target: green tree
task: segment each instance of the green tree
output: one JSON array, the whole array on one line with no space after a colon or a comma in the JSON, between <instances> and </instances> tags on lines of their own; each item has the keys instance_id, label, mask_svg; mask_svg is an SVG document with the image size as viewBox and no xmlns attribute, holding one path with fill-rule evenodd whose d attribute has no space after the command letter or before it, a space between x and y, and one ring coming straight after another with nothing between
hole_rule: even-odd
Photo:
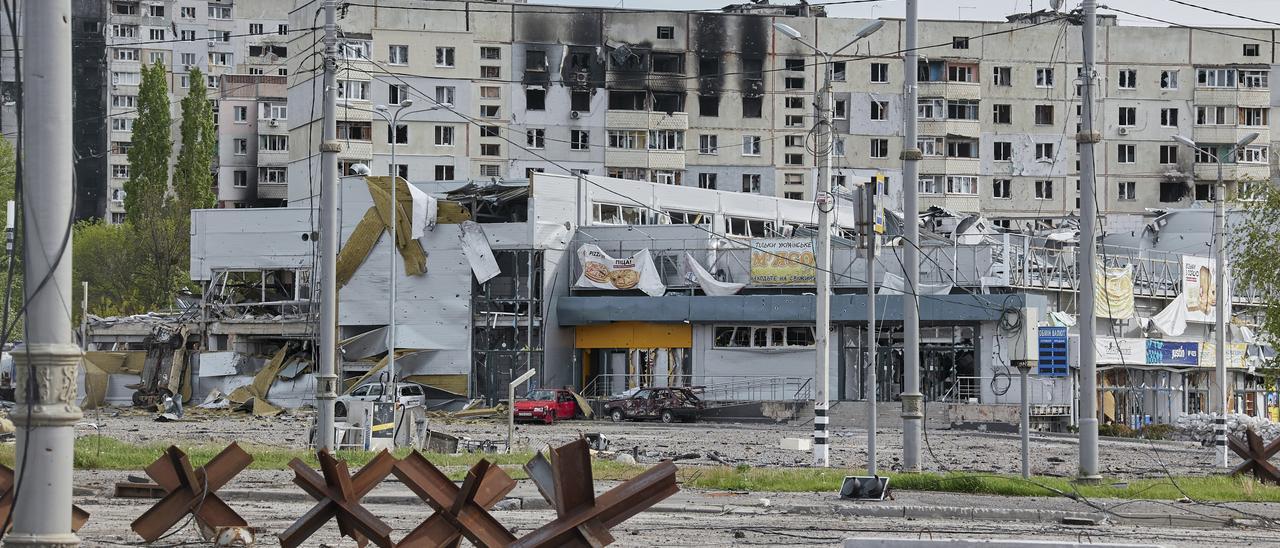
<instances>
[{"instance_id":1,"label":"green tree","mask_svg":"<svg viewBox=\"0 0 1280 548\"><path fill-rule=\"evenodd\" d=\"M139 274L136 262L137 248L132 241L134 229L126 225L113 225L98 221L76 223L73 236L73 274L74 314L79 321L82 282L89 282L89 297L88 309L91 314L100 316L125 315L146 312L151 305L140 292L140 287L136 280Z\"/></svg>"},{"instance_id":2,"label":"green tree","mask_svg":"<svg viewBox=\"0 0 1280 548\"><path fill-rule=\"evenodd\" d=\"M12 262L7 253L0 252L0 291L4 290L10 269L12 266L13 282L9 291L11 317L8 321L13 327L5 340L12 341L21 336L22 328L16 312L21 309L24 296L24 271L21 259L21 249L16 241ZM6 139L0 138L0 228L7 226L9 221L6 202L16 199L16 157L14 145ZM15 214L14 224L16 229L21 220L20 214ZM0 292L0 300L5 295ZM0 240L5 236L0 235Z\"/></svg>"},{"instance_id":3,"label":"green tree","mask_svg":"<svg viewBox=\"0 0 1280 548\"><path fill-rule=\"evenodd\" d=\"M1257 292L1262 301L1262 306L1257 310L1256 319L1260 327L1260 335L1274 345L1280 342L1280 267L1280 207L1280 188L1269 182L1258 182L1253 188L1258 189L1250 200L1242 201L1244 216L1243 222L1229 231L1230 244L1234 247L1232 270L1239 288ZM1274 382L1280 372L1280 365L1273 359L1265 365L1267 377Z\"/></svg>"},{"instance_id":4,"label":"green tree","mask_svg":"<svg viewBox=\"0 0 1280 548\"><path fill-rule=\"evenodd\" d=\"M169 162L172 151L170 103L167 88L165 67L157 63L143 69L138 98L138 116L134 124L133 143L128 156L131 164L129 180L125 184L125 205L127 222L137 249L132 253L134 269L132 278L139 287L139 300L144 308L166 308L172 305L172 297L183 275L182 266L187 259L187 224L180 220L186 210L176 203L169 187Z\"/></svg>"},{"instance_id":5,"label":"green tree","mask_svg":"<svg viewBox=\"0 0 1280 548\"><path fill-rule=\"evenodd\" d=\"M216 198L213 188L212 167L217 145L213 114L207 95L206 86L193 84L181 104L182 119L181 124L181 146L174 175L174 188L179 206L186 210L197 208L212 208L215 204ZM197 83L205 81L202 73L197 69L190 71L190 82Z\"/></svg>"},{"instance_id":6,"label":"green tree","mask_svg":"<svg viewBox=\"0 0 1280 548\"><path fill-rule=\"evenodd\" d=\"M172 150L170 102L166 80L167 76L163 65L157 63L149 67L143 66L137 101L137 116L134 122L132 146L129 150L130 175L124 186L126 216L137 225L142 225L152 218L163 214L164 207L168 201L169 161Z\"/></svg>"}]
</instances>

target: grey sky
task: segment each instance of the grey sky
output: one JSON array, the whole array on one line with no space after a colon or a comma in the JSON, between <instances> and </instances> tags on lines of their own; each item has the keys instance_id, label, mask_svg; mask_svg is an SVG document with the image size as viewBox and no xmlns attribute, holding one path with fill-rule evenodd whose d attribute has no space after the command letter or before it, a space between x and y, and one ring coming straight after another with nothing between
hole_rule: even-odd
<instances>
[{"instance_id":1,"label":"grey sky","mask_svg":"<svg viewBox=\"0 0 1280 548\"><path fill-rule=\"evenodd\" d=\"M1126 11L1159 18L1190 26L1220 26L1280 28L1280 0L1186 0L1191 3L1274 22L1273 26L1217 14L1165 0L1099 0L1102 5L1111 4ZM1005 16L1016 11L1047 8L1050 0L920 0L920 17L928 19L944 19L1003 20ZM566 5L621 7L636 9L715 9L731 3L747 2L747 0L529 0L534 3ZM827 9L831 15L845 17L903 17L905 0L884 0L877 2L831 6ZM1164 25L1100 9L1101 14L1119 15L1121 25ZM1064 7L1071 8L1078 6L1079 0L1064 0ZM790 3L794 0L775 0L779 3ZM819 3L828 0L812 0Z\"/></svg>"}]
</instances>

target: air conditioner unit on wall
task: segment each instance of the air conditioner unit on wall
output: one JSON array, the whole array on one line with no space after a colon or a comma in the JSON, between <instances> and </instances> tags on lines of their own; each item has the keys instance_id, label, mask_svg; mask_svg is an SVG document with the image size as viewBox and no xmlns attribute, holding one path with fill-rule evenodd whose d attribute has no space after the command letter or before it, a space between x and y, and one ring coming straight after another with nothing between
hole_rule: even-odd
<instances>
[{"instance_id":1,"label":"air conditioner unit on wall","mask_svg":"<svg viewBox=\"0 0 1280 548\"><path fill-rule=\"evenodd\" d=\"M1130 128L1126 127L1119 127L1118 130L1118 134L1124 136L1129 134L1130 132Z\"/></svg>"},{"instance_id":2,"label":"air conditioner unit on wall","mask_svg":"<svg viewBox=\"0 0 1280 548\"><path fill-rule=\"evenodd\" d=\"M278 119L270 119L269 122L269 126L272 127L278 127L279 123Z\"/></svg>"}]
</instances>

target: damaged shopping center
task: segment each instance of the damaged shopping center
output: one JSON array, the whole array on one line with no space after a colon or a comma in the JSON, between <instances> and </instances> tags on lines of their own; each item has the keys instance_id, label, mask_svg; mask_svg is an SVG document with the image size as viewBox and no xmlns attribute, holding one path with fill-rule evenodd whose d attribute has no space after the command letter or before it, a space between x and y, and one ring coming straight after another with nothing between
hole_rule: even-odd
<instances>
[{"instance_id":1,"label":"damaged shopping center","mask_svg":"<svg viewBox=\"0 0 1280 548\"><path fill-rule=\"evenodd\" d=\"M803 402L812 398L814 323L812 244L817 215L810 202L592 176L573 177L535 173L531 182L400 183L394 298L396 377L428 386L427 405L446 409L477 398L491 405L505 399L508 382L530 369L538 371L526 387L571 387L591 399L642 386L696 386L707 400L725 402ZM95 400L113 404L148 402L172 393L200 403L215 389L234 405L292 407L312 402L316 311L310 303L316 258L314 212L307 208L194 210L192 220L191 273L203 290L175 314L92 320L89 325L93 372ZM1029 395L1037 425L1063 430L1073 424L1079 388L1075 233L1069 228L1034 234L1001 231L980 220L935 209L922 216L920 295L922 386L932 413L946 408L954 421L1014 419L1020 395L1012 362L1014 342L1025 329L1038 329L1042 344L1062 352L1043 356ZM1210 261L1155 235L1164 227L1198 224L1199 211L1171 211L1146 230L1104 244L1107 276L1097 282L1102 291L1098 347L1100 410L1105 420L1121 423L1164 422L1206 409L1213 351L1199 280L1185 275ZM343 389L386 380L390 243L385 232L388 178L346 177L342 181L338 322ZM865 400L865 253L857 248L854 206L841 202L833 261L831 397L840 400ZM876 260L878 395L895 401L902 390L903 252L900 215L891 212ZM1253 370L1266 351L1241 323L1232 327L1231 400L1234 410L1257 416L1274 413L1275 393ZM1232 296L1238 318L1246 318L1254 301L1242 290ZM1023 309L1037 309L1040 325L1022 325Z\"/></svg>"}]
</instances>

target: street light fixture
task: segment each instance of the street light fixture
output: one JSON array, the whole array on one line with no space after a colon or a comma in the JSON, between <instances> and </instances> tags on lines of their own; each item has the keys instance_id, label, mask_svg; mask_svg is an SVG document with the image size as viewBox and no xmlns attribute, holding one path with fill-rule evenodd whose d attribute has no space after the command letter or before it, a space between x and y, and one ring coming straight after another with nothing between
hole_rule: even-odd
<instances>
[{"instance_id":1,"label":"street light fixture","mask_svg":"<svg viewBox=\"0 0 1280 548\"><path fill-rule=\"evenodd\" d=\"M405 97L396 105L396 109L388 116L389 109L388 105L376 105L373 111L389 123L391 155L390 165L388 171L391 176L389 224L388 232L390 245L388 312L388 329L386 343L388 354L388 373L390 381L390 401L394 403L398 400L398 384L396 379L395 358L396 320L395 312L397 277L397 260L398 256L397 241L397 206L396 191L398 184L398 171L396 161L396 141L395 137L399 117L405 110L413 105L413 100ZM437 105L415 112L424 112L439 109Z\"/></svg>"},{"instance_id":2,"label":"street light fixture","mask_svg":"<svg viewBox=\"0 0 1280 548\"><path fill-rule=\"evenodd\" d=\"M876 19L860 28L851 40L830 54L804 40L801 32L781 22L774 23L774 28L781 34L806 46L823 58L824 85L819 92L817 104L816 153L820 160L815 190L815 203L818 214L818 235L816 245L815 284L816 288L814 424L813 456L815 466L829 466L829 436L828 427L830 354L829 350L831 279L831 228L829 215L837 202L831 192L831 172L833 148L833 127L831 113L832 103L833 57L860 40L879 30L884 22ZM868 473L875 475L875 428L873 421L868 429ZM868 302L874 299L874 279L868 275ZM874 383L870 404L870 415L872 422L875 416ZM868 306L869 326L874 324L874 306ZM868 258L868 273L873 268ZM868 196L874 198L874 190Z\"/></svg>"},{"instance_id":3,"label":"street light fixture","mask_svg":"<svg viewBox=\"0 0 1280 548\"><path fill-rule=\"evenodd\" d=\"M1221 156L1200 146L1196 141L1182 135L1173 135L1173 140L1213 158L1217 168L1217 179L1214 191L1214 221L1213 252L1215 260L1215 292L1216 296L1215 315L1215 381L1217 385L1211 395L1211 407L1218 415L1214 420L1215 445L1217 450L1216 465L1224 468L1228 466L1226 432L1227 397L1226 353L1227 335L1226 322L1230 307L1229 296L1226 291L1225 232L1225 187L1222 168L1223 158L1230 158L1259 137L1259 133L1254 132L1245 135L1233 144L1226 154Z\"/></svg>"}]
</instances>

